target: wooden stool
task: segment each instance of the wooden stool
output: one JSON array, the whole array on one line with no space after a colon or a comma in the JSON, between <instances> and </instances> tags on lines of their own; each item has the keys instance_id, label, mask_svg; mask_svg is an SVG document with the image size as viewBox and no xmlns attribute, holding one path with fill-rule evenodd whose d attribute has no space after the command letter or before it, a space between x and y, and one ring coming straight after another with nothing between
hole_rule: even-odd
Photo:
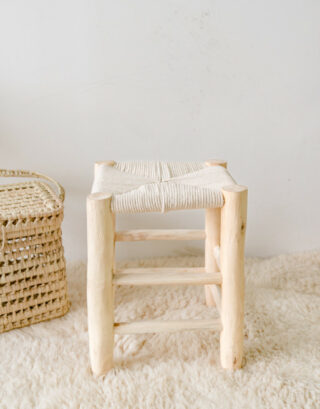
<instances>
[{"instance_id":1,"label":"wooden stool","mask_svg":"<svg viewBox=\"0 0 320 409\"><path fill-rule=\"evenodd\" d=\"M87 199L88 265L87 288L89 345L91 365L94 374L100 375L104 374L113 367L114 334L152 333L156 332L206 328L221 331L220 340L220 356L222 368L237 369L241 367L243 354L244 286L244 251L247 205L247 188L236 184L226 169L226 161L212 160L204 163L194 162L181 163L177 162L99 162L95 164L95 176L92 192ZM123 323L114 323L114 286L129 285L174 285L205 285L206 301L208 306L216 305L220 313L220 319L216 320L147 321ZM115 241L166 240L205 240L205 268L153 268L151 272L141 268L119 270L115 269ZM185 209L206 208L205 230L137 230L115 231L115 214ZM220 272L216 257L220 248Z\"/></svg>"}]
</instances>

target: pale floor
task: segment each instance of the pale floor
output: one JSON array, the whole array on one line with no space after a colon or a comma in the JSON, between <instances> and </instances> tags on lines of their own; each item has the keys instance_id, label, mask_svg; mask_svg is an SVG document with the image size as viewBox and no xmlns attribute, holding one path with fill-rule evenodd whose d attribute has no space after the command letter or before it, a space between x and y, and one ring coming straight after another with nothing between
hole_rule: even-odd
<instances>
[{"instance_id":1,"label":"pale floor","mask_svg":"<svg viewBox=\"0 0 320 409\"><path fill-rule=\"evenodd\" d=\"M88 357L88 338L86 312L85 264L80 262L67 265L72 308L65 317L0 335L0 409L60 408L113 408L120 409L140 408L190 408L194 409L269 408L317 409L320 401L320 251L279 256L269 259L247 259L246 264L246 294L245 341L246 365L242 370L233 373L222 370L219 364L219 334L209 331L137 335L116 337L115 352L116 368L100 379L96 379L91 375ZM144 288L122 288L116 291L116 321L153 318L166 319L193 318L209 318L216 315L216 311L205 307L202 287L148 287ZM203 261L201 256L182 257L150 260L137 262L129 265L183 266L199 266Z\"/></svg>"}]
</instances>

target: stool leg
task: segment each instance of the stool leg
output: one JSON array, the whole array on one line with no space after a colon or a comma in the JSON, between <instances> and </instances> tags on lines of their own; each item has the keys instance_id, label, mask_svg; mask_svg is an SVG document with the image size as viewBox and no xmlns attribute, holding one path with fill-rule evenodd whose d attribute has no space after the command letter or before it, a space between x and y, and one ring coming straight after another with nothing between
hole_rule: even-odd
<instances>
[{"instance_id":1,"label":"stool leg","mask_svg":"<svg viewBox=\"0 0 320 409\"><path fill-rule=\"evenodd\" d=\"M220 232L221 208L210 208L205 210L205 230L206 234L205 245L205 268L208 273L218 272L219 270L214 254L214 250L216 246L220 246ZM205 292L206 302L207 306L215 306L215 301L212 293L217 290L214 285L205 285Z\"/></svg>"},{"instance_id":2,"label":"stool leg","mask_svg":"<svg viewBox=\"0 0 320 409\"><path fill-rule=\"evenodd\" d=\"M243 332L244 310L244 251L247 209L247 188L242 186L235 185L222 188L224 196L225 202L221 212L221 239L220 260L222 279L221 313L222 329L220 337L220 357L222 367L228 369L237 369L241 368L243 353Z\"/></svg>"},{"instance_id":3,"label":"stool leg","mask_svg":"<svg viewBox=\"0 0 320 409\"><path fill-rule=\"evenodd\" d=\"M221 213L221 208L211 208L206 210L205 227L206 234L205 249L205 264L206 272L215 272L219 270L214 254L214 249L216 246L220 246L220 235ZM206 302L207 306L216 306L215 298L220 302L220 291L218 286L205 286L205 292ZM217 159L212 159L205 162L206 166L212 167L215 166L221 166L227 169L227 163L225 160ZM217 305L218 310L221 305Z\"/></svg>"},{"instance_id":4,"label":"stool leg","mask_svg":"<svg viewBox=\"0 0 320 409\"><path fill-rule=\"evenodd\" d=\"M111 209L111 197L100 193L88 195L87 202L87 237L88 255L87 278L87 297L88 319L89 347L91 365L93 373L97 375L104 374L113 367L114 326L114 308L112 279L114 254L114 238L115 234L114 219Z\"/></svg>"}]
</instances>

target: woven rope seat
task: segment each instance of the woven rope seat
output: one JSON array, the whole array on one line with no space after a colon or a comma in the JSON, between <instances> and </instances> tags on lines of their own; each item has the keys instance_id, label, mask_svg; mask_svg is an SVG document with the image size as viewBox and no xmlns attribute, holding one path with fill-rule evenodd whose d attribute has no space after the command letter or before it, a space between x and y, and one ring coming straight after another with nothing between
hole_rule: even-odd
<instances>
[{"instance_id":1,"label":"woven rope seat","mask_svg":"<svg viewBox=\"0 0 320 409\"><path fill-rule=\"evenodd\" d=\"M222 187L235 184L234 180L225 167L221 166L209 166L204 162L178 162L144 161L115 162L100 162L96 164L92 193L106 193L112 195L111 206L113 213L165 212L172 210L213 208L222 207L224 202L222 191Z\"/></svg>"}]
</instances>

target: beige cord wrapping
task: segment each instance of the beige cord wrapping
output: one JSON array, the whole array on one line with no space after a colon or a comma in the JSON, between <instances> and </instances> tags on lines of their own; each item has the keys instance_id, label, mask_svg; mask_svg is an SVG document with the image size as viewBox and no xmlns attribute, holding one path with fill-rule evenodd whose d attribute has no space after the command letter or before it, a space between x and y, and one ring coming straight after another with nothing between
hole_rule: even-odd
<instances>
[{"instance_id":1,"label":"beige cord wrapping","mask_svg":"<svg viewBox=\"0 0 320 409\"><path fill-rule=\"evenodd\" d=\"M221 166L208 166L201 162L164 162L132 161L116 163L112 166L101 163L96 169L92 193L107 192L112 195L111 209L115 213L164 212L171 210L206 208L222 207L224 202L221 187L235 184L234 180L225 168Z\"/></svg>"}]
</instances>

